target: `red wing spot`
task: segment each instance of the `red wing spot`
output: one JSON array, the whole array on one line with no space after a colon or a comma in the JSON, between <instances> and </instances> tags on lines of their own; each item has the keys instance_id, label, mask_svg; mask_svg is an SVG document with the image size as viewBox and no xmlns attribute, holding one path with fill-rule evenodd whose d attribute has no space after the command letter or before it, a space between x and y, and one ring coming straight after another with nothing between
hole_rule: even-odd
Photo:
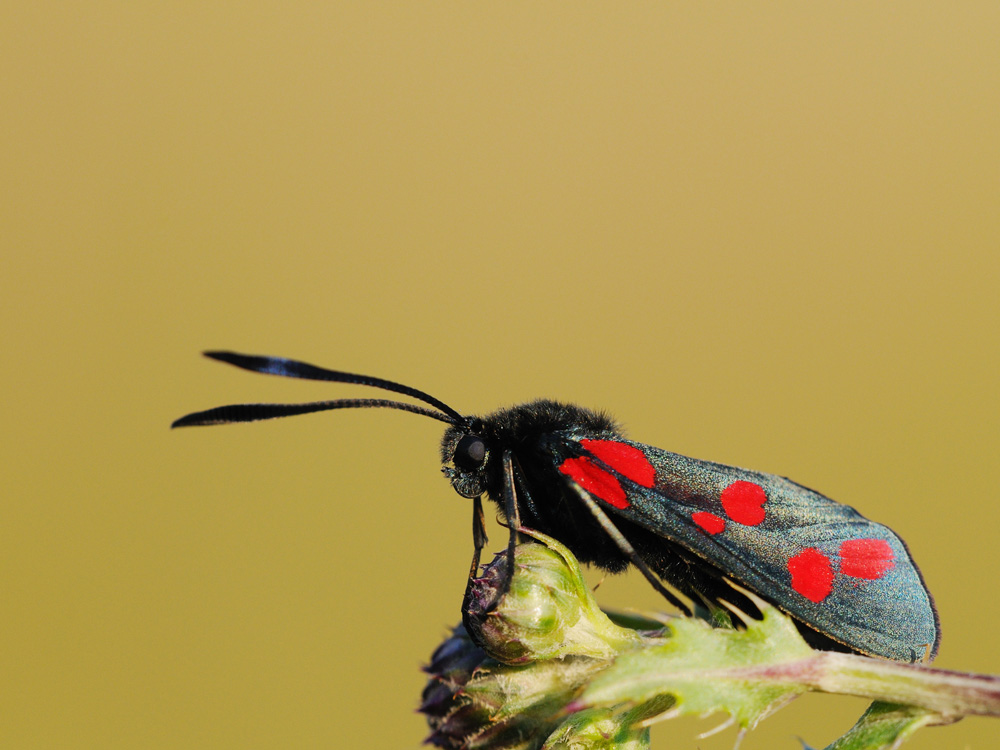
<instances>
[{"instance_id":1,"label":"red wing spot","mask_svg":"<svg viewBox=\"0 0 1000 750\"><path fill-rule=\"evenodd\" d=\"M588 457L577 457L565 459L559 467L559 471L574 479L583 489L611 505L620 509L628 508L630 504L624 491L616 478L596 465Z\"/></svg>"},{"instance_id":2,"label":"red wing spot","mask_svg":"<svg viewBox=\"0 0 1000 750\"><path fill-rule=\"evenodd\" d=\"M809 600L819 603L829 595L832 589L834 575L829 558L818 550L809 548L790 558L787 565L789 571L791 575L791 585L794 590Z\"/></svg>"},{"instance_id":3,"label":"red wing spot","mask_svg":"<svg viewBox=\"0 0 1000 750\"><path fill-rule=\"evenodd\" d=\"M721 502L727 516L732 520L738 523L749 526L755 526L764 521L766 513L763 506L767 499L766 493L760 485L746 481L736 481L729 485L721 494Z\"/></svg>"},{"instance_id":4,"label":"red wing spot","mask_svg":"<svg viewBox=\"0 0 1000 750\"><path fill-rule=\"evenodd\" d=\"M641 450L621 442L609 440L582 439L581 443L592 454L617 472L644 487L653 487L655 476L655 469Z\"/></svg>"},{"instance_id":5,"label":"red wing spot","mask_svg":"<svg viewBox=\"0 0 1000 750\"><path fill-rule=\"evenodd\" d=\"M893 550L887 541L880 539L857 539L846 541L842 543L839 550L840 559L840 572L847 576L872 580L881 578L887 571L892 570L895 566Z\"/></svg>"},{"instance_id":6,"label":"red wing spot","mask_svg":"<svg viewBox=\"0 0 1000 750\"><path fill-rule=\"evenodd\" d=\"M725 520L722 518L710 512L696 512L692 514L692 520L706 532L713 535L722 532L725 527Z\"/></svg>"}]
</instances>

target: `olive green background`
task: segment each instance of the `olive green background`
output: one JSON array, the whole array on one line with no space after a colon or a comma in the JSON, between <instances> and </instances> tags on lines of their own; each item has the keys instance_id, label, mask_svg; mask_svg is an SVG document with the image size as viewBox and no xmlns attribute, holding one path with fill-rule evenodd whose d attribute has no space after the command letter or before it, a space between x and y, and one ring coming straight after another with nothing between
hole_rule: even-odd
<instances>
[{"instance_id":1,"label":"olive green background","mask_svg":"<svg viewBox=\"0 0 1000 750\"><path fill-rule=\"evenodd\" d=\"M421 3L8 3L0 13L0 215L3 403L0 409L0 746L97 748L418 747L426 728L414 710L424 680L419 668L458 616L470 550L469 506L438 474L439 423L396 412L342 412L253 425L170 432L169 421L189 411L237 401L302 401L372 393L363 389L261 377L199 358L205 347L273 354L400 380L472 413L545 395L612 410L638 439L676 452L791 476L892 526L908 543L938 601L944 634L938 666L1000 673L997 590L1000 220L1000 4L972 3ZM821 747L852 724L863 701L809 695L762 724L743 748ZM1000 722L973 720L921 732L908 748L995 748ZM720 718L668 722L654 729L654 748L731 748L734 731L697 741ZM636 574L604 582L598 596L609 605L666 606Z\"/></svg>"}]
</instances>

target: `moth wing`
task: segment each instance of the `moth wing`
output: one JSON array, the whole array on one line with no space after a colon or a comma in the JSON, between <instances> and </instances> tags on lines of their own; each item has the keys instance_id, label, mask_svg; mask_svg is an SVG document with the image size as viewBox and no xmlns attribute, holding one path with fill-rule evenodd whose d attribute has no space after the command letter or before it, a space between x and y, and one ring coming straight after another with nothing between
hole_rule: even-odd
<instances>
[{"instance_id":1,"label":"moth wing","mask_svg":"<svg viewBox=\"0 0 1000 750\"><path fill-rule=\"evenodd\" d=\"M810 627L858 651L908 663L934 657L939 641L939 627L932 599L904 542L888 528L865 518L854 509L782 477L694 459L631 441L572 437L573 446L552 447L560 472L574 480L612 515L628 519L701 558L728 577L769 600Z\"/></svg>"}]
</instances>

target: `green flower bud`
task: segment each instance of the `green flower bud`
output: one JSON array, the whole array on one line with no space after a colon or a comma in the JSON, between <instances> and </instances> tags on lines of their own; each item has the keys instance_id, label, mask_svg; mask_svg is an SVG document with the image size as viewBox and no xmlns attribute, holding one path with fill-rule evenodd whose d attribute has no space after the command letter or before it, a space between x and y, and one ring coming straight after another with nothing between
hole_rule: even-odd
<instances>
[{"instance_id":1,"label":"green flower bud","mask_svg":"<svg viewBox=\"0 0 1000 750\"><path fill-rule=\"evenodd\" d=\"M596 605L571 554L555 541L538 537L543 544L527 543L515 548L515 577L507 584L507 555L499 555L472 587L465 620L475 633L475 642L461 625L435 652L426 670L430 675L420 706L432 730L427 743L452 750L539 750L551 736L568 747L637 750L646 746L632 742L647 736L644 730L631 730L611 709L590 709L574 714L572 706L584 687L623 651L630 651L642 643L640 634L613 624Z\"/></svg>"},{"instance_id":2,"label":"green flower bud","mask_svg":"<svg viewBox=\"0 0 1000 750\"><path fill-rule=\"evenodd\" d=\"M519 545L515 550L515 568L513 578L507 582L507 554L501 554L485 569L483 577L473 582L466 619L471 634L491 657L508 664L518 664L573 655L606 660L640 644L641 639L634 631L614 625L599 608L570 553L557 541L539 536L541 544L531 542Z\"/></svg>"},{"instance_id":3,"label":"green flower bud","mask_svg":"<svg viewBox=\"0 0 1000 750\"><path fill-rule=\"evenodd\" d=\"M622 714L611 709L590 709L574 714L565 721L547 738L542 750L648 750L650 742L649 728L637 728L631 723L622 721Z\"/></svg>"},{"instance_id":4,"label":"green flower bud","mask_svg":"<svg viewBox=\"0 0 1000 750\"><path fill-rule=\"evenodd\" d=\"M461 625L436 651L427 670L431 676L424 690L420 710L426 715L431 731L426 743L450 750L537 750L566 718L566 708L595 674L606 666L606 662L580 657L515 666L504 665L488 657L469 637Z\"/></svg>"}]
</instances>

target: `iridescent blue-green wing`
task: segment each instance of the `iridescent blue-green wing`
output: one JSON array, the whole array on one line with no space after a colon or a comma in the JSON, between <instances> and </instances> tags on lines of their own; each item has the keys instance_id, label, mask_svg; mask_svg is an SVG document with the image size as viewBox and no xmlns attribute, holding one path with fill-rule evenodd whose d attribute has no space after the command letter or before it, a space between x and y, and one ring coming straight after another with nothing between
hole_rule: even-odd
<instances>
[{"instance_id":1,"label":"iridescent blue-green wing","mask_svg":"<svg viewBox=\"0 0 1000 750\"><path fill-rule=\"evenodd\" d=\"M904 542L886 526L870 521L851 508L782 477L689 458L631 441L562 437L548 445L560 473L588 493L611 515L628 519L668 541L680 546L734 581L770 601L816 631L859 652L909 662L933 658L939 642L939 627L932 599Z\"/></svg>"}]
</instances>

